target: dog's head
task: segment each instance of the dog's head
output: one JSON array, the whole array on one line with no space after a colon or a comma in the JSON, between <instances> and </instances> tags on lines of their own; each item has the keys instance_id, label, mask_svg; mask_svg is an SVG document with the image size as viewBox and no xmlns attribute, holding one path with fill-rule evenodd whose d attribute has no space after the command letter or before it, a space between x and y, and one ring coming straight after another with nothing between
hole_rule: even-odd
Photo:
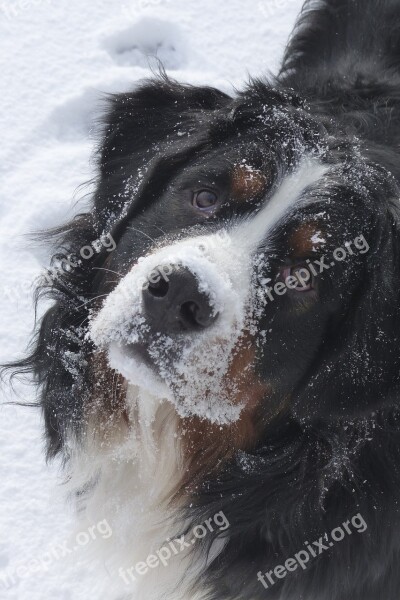
<instances>
[{"instance_id":1,"label":"dog's head","mask_svg":"<svg viewBox=\"0 0 400 600\"><path fill-rule=\"evenodd\" d=\"M129 383L145 393L171 401L182 418L195 416L221 426L240 420L247 411L260 426L284 411L306 421L357 416L394 402L399 382L400 352L398 214L398 189L386 171L364 160L361 150L328 123L321 123L296 96L255 81L234 100L214 89L182 86L163 78L145 84L134 92L111 97L100 150L99 179L92 213L81 216L65 230L63 241L68 253L76 254L94 238L108 233L116 246L104 248L57 278L57 303L44 320L35 359L43 387L44 404L53 450L57 450L71 424L81 419L85 398L93 398L99 388L97 355L105 356L123 389Z\"/></svg>"}]
</instances>

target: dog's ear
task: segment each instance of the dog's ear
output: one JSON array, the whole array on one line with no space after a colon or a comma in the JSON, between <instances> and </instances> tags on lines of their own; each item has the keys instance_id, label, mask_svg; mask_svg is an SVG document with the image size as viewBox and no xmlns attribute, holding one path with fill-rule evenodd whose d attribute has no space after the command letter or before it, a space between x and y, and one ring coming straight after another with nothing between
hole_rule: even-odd
<instances>
[{"instance_id":1,"label":"dog's ear","mask_svg":"<svg viewBox=\"0 0 400 600\"><path fill-rule=\"evenodd\" d=\"M311 376L307 378L295 401L295 413L306 420L321 416L325 418L356 417L370 415L372 411L398 406L400 398L400 214L398 207L395 214L381 196L374 224L368 227L366 216L364 226L366 246L362 261L355 266L346 283L349 288L355 281L355 286L348 304L339 320L333 321L325 337L329 341L316 359Z\"/></svg>"},{"instance_id":2,"label":"dog's ear","mask_svg":"<svg viewBox=\"0 0 400 600\"><path fill-rule=\"evenodd\" d=\"M104 175L111 175L119 165L120 161L128 155L132 158L141 158L143 152L147 151L153 143L166 138L174 128L180 129L188 118L188 112L214 110L223 106L230 100L226 94L214 88L183 85L164 77L147 81L132 92L109 96L108 110L104 118L104 137L101 150L100 165L101 170Z\"/></svg>"},{"instance_id":3,"label":"dog's ear","mask_svg":"<svg viewBox=\"0 0 400 600\"><path fill-rule=\"evenodd\" d=\"M162 76L146 81L132 92L113 95L108 98L108 108L102 122L101 137L98 155L100 182L96 196L96 208L101 211L109 207L115 212L120 198L122 205L124 193L121 194L121 182L126 181L126 189L135 184L135 176L144 172L148 163L160 150L160 144L172 143L173 139L188 133L190 128L196 128L196 123L201 116L224 106L231 100L226 94L214 88L183 85Z\"/></svg>"}]
</instances>

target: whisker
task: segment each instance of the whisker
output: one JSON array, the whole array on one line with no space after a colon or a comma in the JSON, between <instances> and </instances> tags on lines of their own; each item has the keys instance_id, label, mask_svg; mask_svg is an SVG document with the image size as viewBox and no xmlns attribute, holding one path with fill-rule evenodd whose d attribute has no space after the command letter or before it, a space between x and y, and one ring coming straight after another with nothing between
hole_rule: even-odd
<instances>
[{"instance_id":1,"label":"whisker","mask_svg":"<svg viewBox=\"0 0 400 600\"><path fill-rule=\"evenodd\" d=\"M85 302L77 307L76 307L77 309L81 308L85 306L91 302L92 302L100 298L108 295L106 292L105 294L101 294Z\"/></svg>"},{"instance_id":2,"label":"whisker","mask_svg":"<svg viewBox=\"0 0 400 600\"><path fill-rule=\"evenodd\" d=\"M138 232L143 235L149 239L155 244L158 243L153 238L144 232L139 229L133 227L129 227L127 228L135 231Z\"/></svg>"},{"instance_id":3,"label":"whisker","mask_svg":"<svg viewBox=\"0 0 400 600\"><path fill-rule=\"evenodd\" d=\"M158 229L162 233L165 235L167 235L165 231L160 227L154 224L152 224L152 227L154 227Z\"/></svg>"},{"instance_id":4,"label":"whisker","mask_svg":"<svg viewBox=\"0 0 400 600\"><path fill-rule=\"evenodd\" d=\"M114 271L110 269L98 267L94 267L94 269L98 270L102 270L110 272L115 274L121 277L123 277L123 275L121 273Z\"/></svg>"},{"instance_id":5,"label":"whisker","mask_svg":"<svg viewBox=\"0 0 400 600\"><path fill-rule=\"evenodd\" d=\"M87 315L79 325L79 327L82 327L85 322L89 319L89 314L88 317Z\"/></svg>"}]
</instances>

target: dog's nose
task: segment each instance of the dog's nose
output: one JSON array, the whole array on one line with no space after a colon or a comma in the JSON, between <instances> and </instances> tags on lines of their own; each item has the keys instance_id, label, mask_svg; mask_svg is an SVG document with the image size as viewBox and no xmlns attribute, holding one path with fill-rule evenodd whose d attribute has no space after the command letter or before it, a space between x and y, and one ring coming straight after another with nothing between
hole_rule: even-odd
<instances>
[{"instance_id":1,"label":"dog's nose","mask_svg":"<svg viewBox=\"0 0 400 600\"><path fill-rule=\"evenodd\" d=\"M216 319L218 315L214 313L208 296L199 290L199 283L194 274L189 269L176 265L167 277L163 268L155 269L149 278L147 288L143 290L143 306L146 319L153 330L162 333L177 333L185 331L194 331L203 329L211 325ZM155 273L160 274L155 277Z\"/></svg>"}]
</instances>

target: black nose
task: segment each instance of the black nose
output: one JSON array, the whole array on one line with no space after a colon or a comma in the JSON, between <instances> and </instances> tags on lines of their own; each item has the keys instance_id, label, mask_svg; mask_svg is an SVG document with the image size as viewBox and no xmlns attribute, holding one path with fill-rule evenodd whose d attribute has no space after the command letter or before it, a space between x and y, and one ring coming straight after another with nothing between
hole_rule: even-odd
<instances>
[{"instance_id":1,"label":"black nose","mask_svg":"<svg viewBox=\"0 0 400 600\"><path fill-rule=\"evenodd\" d=\"M208 296L204 293L199 291L199 284L194 274L186 268L177 265L168 276L161 267L153 271L148 281L148 286L143 291L143 302L144 312L147 321L154 331L165 333L178 333L184 331L191 331L200 330L211 325L217 317L213 310Z\"/></svg>"}]
</instances>

